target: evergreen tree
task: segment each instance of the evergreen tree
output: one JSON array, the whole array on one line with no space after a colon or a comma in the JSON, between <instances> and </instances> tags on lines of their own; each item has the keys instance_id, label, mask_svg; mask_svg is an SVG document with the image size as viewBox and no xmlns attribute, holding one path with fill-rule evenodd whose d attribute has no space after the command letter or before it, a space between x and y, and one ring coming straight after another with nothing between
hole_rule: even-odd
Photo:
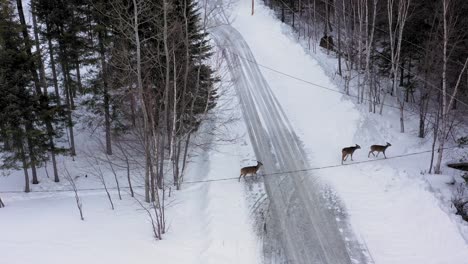
<instances>
[{"instance_id":1,"label":"evergreen tree","mask_svg":"<svg viewBox=\"0 0 468 264\"><path fill-rule=\"evenodd\" d=\"M2 133L2 151L6 151L3 155L3 162L2 167L17 168L20 160L25 173L26 184L25 191L29 192L29 176L27 170L31 165L35 166L46 159L47 145L43 142L47 142L47 135L42 128L40 117L40 98L32 92L30 88L32 83L31 68L34 58L28 54L24 39L21 36L22 29L21 25L15 18L11 4L5 0L0 1L0 61L3 61L0 65L0 116ZM33 183L38 183L35 178Z\"/></svg>"},{"instance_id":2,"label":"evergreen tree","mask_svg":"<svg viewBox=\"0 0 468 264\"><path fill-rule=\"evenodd\" d=\"M179 48L180 57L188 61L187 89L183 95L178 95L178 97L183 97L187 95L188 99L182 102L179 120L184 128L179 129L181 135L189 131L193 132L198 128L200 121L197 116L213 108L216 104L217 92L213 85L219 80L214 77L214 72L208 64L207 60L211 57L212 53L209 43L208 34L202 27L200 15L196 2L192 0L178 0L173 2L176 6L174 15L176 22L181 24L184 32L180 38L188 37L188 59L183 55L186 48L185 44Z\"/></svg>"},{"instance_id":3,"label":"evergreen tree","mask_svg":"<svg viewBox=\"0 0 468 264\"><path fill-rule=\"evenodd\" d=\"M84 15L81 13L83 4L81 1L45 0L34 0L33 4L39 21L46 25L46 37L51 41L58 43L57 51L53 53L58 54L58 62L61 67L63 83L63 91L65 95L65 103L67 118L67 125L69 129L70 151L71 155L76 156L73 127L72 112L75 108L75 104L74 99L77 95L76 91L81 89L81 77L79 69L81 64L82 54L86 54L87 49L84 38L79 36L84 27ZM72 72L74 68L76 73L74 79ZM50 48L55 47L50 44Z\"/></svg>"}]
</instances>

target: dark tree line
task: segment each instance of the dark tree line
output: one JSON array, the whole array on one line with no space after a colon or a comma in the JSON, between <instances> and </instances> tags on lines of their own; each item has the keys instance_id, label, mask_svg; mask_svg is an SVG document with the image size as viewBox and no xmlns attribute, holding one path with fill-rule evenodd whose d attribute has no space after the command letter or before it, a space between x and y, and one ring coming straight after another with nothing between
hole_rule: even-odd
<instances>
[{"instance_id":1,"label":"dark tree line","mask_svg":"<svg viewBox=\"0 0 468 264\"><path fill-rule=\"evenodd\" d=\"M77 156L74 125L77 121L73 111L82 106L100 117L91 124L102 128L106 156L113 155L117 143L120 153L126 153L122 148L138 145L144 158L146 201L161 202L160 191L169 183L179 188L182 180L192 134L197 131L206 113L215 106L217 97L215 71L207 64L212 54L207 35L201 23L200 13L194 0L165 0L161 1L125 0L99 1L81 0L32 0L30 4L32 23L27 25L22 1L0 0L0 147L3 168L23 168L26 185L25 192L29 191L30 173L33 185L38 183L37 168L50 161L53 165L55 182L59 181L63 172L57 169L56 154ZM170 163L172 177L164 177Z\"/></svg>"},{"instance_id":2,"label":"dark tree line","mask_svg":"<svg viewBox=\"0 0 468 264\"><path fill-rule=\"evenodd\" d=\"M385 102L391 96L396 98L397 106L400 110L400 130L404 134L406 116L410 113L419 114L418 137L425 138L429 133L433 138L433 156L431 160L430 171L441 172L441 160L447 141L455 142L453 135L458 123L465 122L468 109L468 73L467 69L468 47L468 2L463 0L412 1L404 0L265 0L265 4L276 11L278 18L292 26L298 36L303 37L314 52L317 44L338 59L337 75L342 76L346 94L350 94L350 86L355 87L352 95L357 97L358 103L367 103L370 112L382 114Z\"/></svg>"}]
</instances>

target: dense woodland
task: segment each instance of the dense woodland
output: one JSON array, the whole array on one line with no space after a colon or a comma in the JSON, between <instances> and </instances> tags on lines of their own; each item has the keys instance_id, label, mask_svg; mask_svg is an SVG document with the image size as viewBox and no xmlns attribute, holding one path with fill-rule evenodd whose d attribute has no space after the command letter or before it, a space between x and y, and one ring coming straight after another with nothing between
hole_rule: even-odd
<instances>
[{"instance_id":1,"label":"dense woodland","mask_svg":"<svg viewBox=\"0 0 468 264\"><path fill-rule=\"evenodd\" d=\"M265 0L265 4L274 10L279 19L292 27L298 38L305 40L310 50L315 52L318 45L326 50L329 55L336 56L338 63L337 72L344 84L344 93L356 99L358 103L368 105L369 112L385 114L385 107L389 107L389 98L396 98L397 104L393 106L400 110L400 130L403 134L409 129L405 127L405 121L408 115L419 115L418 136L433 138L433 156L429 166L429 172L441 173L442 156L449 143L466 143L466 131L459 131L465 127L468 110L468 16L468 2L463 0L438 0L434 1L396 0Z\"/></svg>"},{"instance_id":2,"label":"dense woodland","mask_svg":"<svg viewBox=\"0 0 468 264\"><path fill-rule=\"evenodd\" d=\"M184 171L191 135L196 132L205 114L215 106L217 97L216 78L208 60L212 54L200 15L200 11L193 0L152 1L136 0L89 1L85 0L42 0L22 1L0 0L0 151L3 168L15 168L24 170L25 184L25 193L30 191L29 183L38 184L37 168L51 164L55 183L67 177L68 171L59 171L56 160L58 155L76 156L75 126L77 122L75 112L79 108L85 108L98 116L93 125L103 131L103 152L106 157L119 157L129 163L129 159L134 153L144 157L142 167L145 174L145 201L159 203L159 191L169 182L179 188ZM165 176L166 167L171 166L170 178Z\"/></svg>"},{"instance_id":3,"label":"dense woodland","mask_svg":"<svg viewBox=\"0 0 468 264\"><path fill-rule=\"evenodd\" d=\"M0 151L3 168L23 169L25 179L25 193L30 191L30 183L39 184L36 169L51 163L54 181L58 182L69 173L58 170L57 155L77 156L75 139L76 109L81 106L101 117L92 124L103 131L103 152L107 158L117 156L128 164L131 154L138 154L144 157L145 201L160 203L160 193L168 181L179 189L184 173L191 137L197 130L205 114L216 105L217 96L215 71L206 63L212 54L195 0L164 0L160 1L132 0L91 1L87 0L33 0L27 3L20 0L0 0ZM428 172L440 173L444 150L453 143L467 143L466 131L459 131L460 124L466 124L468 106L468 2L463 0L414 1L403 0L265 0L265 4L275 10L279 19L292 27L299 38L304 39L314 53L318 45L337 58L337 72L344 84L344 93L355 98L358 103L368 105L369 112L384 115L390 98L394 98L400 113L400 131L406 133L405 121L408 115L419 115L418 136L433 138L433 153Z\"/></svg>"}]
</instances>

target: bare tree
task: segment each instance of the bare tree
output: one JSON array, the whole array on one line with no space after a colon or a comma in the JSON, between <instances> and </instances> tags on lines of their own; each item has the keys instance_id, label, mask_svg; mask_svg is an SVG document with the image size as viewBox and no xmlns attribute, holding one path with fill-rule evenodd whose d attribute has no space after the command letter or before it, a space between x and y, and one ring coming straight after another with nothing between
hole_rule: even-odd
<instances>
[{"instance_id":1,"label":"bare tree","mask_svg":"<svg viewBox=\"0 0 468 264\"><path fill-rule=\"evenodd\" d=\"M127 174L128 186L130 191L131 197L134 197L134 190L133 190L131 177L130 170L130 166L129 157L126 149L122 145L118 140L117 142L117 147L120 151L121 152L125 162L126 170Z\"/></svg>"},{"instance_id":2,"label":"bare tree","mask_svg":"<svg viewBox=\"0 0 468 264\"><path fill-rule=\"evenodd\" d=\"M101 69L101 74L103 82L104 109L105 125L106 150L106 155L112 155L111 132L111 128L110 105L110 100L108 80L108 69L106 57L106 51L104 43L104 40L107 34L106 30L100 30L98 33L99 51L100 55Z\"/></svg>"},{"instance_id":3,"label":"bare tree","mask_svg":"<svg viewBox=\"0 0 468 264\"><path fill-rule=\"evenodd\" d=\"M374 37L375 29L376 17L378 0L373 0L372 18L372 25L370 29L370 37L368 32L369 28L368 23L368 19L370 15L368 9L368 4L366 3L366 33L366 51L365 82L367 85L369 104L369 112L372 112L375 106L376 101L375 100L377 94L377 90L372 89L371 63L371 55L373 48ZM362 97L363 99L363 94Z\"/></svg>"},{"instance_id":4,"label":"bare tree","mask_svg":"<svg viewBox=\"0 0 468 264\"><path fill-rule=\"evenodd\" d=\"M97 157L93 157L93 159L88 159L88 163L90 166L88 172L89 173L97 177L103 186L108 198L112 210L114 210L114 204L111 196L108 189L104 174L101 167L101 163L99 159ZM119 196L120 194L120 189L119 191Z\"/></svg>"},{"instance_id":5,"label":"bare tree","mask_svg":"<svg viewBox=\"0 0 468 264\"><path fill-rule=\"evenodd\" d=\"M391 53L391 74L390 78L392 81L392 88L391 90L392 94L396 95L399 104L400 112L400 132L403 133L405 132L404 123L404 111L405 101L403 98L403 91L400 89L397 90L399 67L400 67L401 47L403 36L404 28L408 17L411 0L387 0L387 4L389 33ZM396 9L394 11L396 1L397 3ZM396 10L396 19L395 16L395 12Z\"/></svg>"},{"instance_id":6,"label":"bare tree","mask_svg":"<svg viewBox=\"0 0 468 264\"><path fill-rule=\"evenodd\" d=\"M447 136L449 132L450 128L449 129L450 118L449 114L456 99L457 94L460 83L464 72L467 66L468 62L468 58L466 59L462 69L459 75L456 83L451 94L448 92L447 81L447 66L448 58L447 49L449 38L450 40L451 29L453 29L453 20L448 17L449 13L449 9L451 4L451 0L442 0L443 8L443 59L442 82L442 91L440 119L440 130L438 133L438 156L434 171L437 175L441 173L441 166L443 154Z\"/></svg>"},{"instance_id":7,"label":"bare tree","mask_svg":"<svg viewBox=\"0 0 468 264\"><path fill-rule=\"evenodd\" d=\"M134 199L137 201L140 206L147 214L151 224L153 235L156 240L161 240L162 238L162 234L164 234L166 230L164 216L164 206L161 206L157 204L153 201L148 205L143 204L142 202L135 197Z\"/></svg>"},{"instance_id":8,"label":"bare tree","mask_svg":"<svg viewBox=\"0 0 468 264\"><path fill-rule=\"evenodd\" d=\"M116 183L116 187L118 192L119 200L122 200L120 185L117 174L114 168L114 164L112 160L110 158L108 154L106 152L106 158L107 164L108 164L110 168L112 173L113 173L114 179ZM127 165L128 167L128 164ZM129 182L130 184L130 181ZM131 185L130 186L131 188Z\"/></svg>"},{"instance_id":9,"label":"bare tree","mask_svg":"<svg viewBox=\"0 0 468 264\"><path fill-rule=\"evenodd\" d=\"M67 168L64 163L64 166L63 166L66 173L65 177L69 183L72 188L73 192L74 190L76 204L80 214L80 218L83 222L84 221L83 210L83 206L80 198L78 193L78 189L75 183L74 179L69 172Z\"/></svg>"}]
</instances>

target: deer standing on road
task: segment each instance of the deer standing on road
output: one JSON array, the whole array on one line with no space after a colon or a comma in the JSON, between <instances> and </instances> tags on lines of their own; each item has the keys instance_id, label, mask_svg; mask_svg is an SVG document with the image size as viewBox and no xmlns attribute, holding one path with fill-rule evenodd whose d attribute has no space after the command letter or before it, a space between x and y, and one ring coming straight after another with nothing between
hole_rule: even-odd
<instances>
[{"instance_id":1,"label":"deer standing on road","mask_svg":"<svg viewBox=\"0 0 468 264\"><path fill-rule=\"evenodd\" d=\"M256 166L252 166L246 167L241 168L240 172L239 183L241 178L243 176L244 176L244 180L247 174L256 175L257 172L263 164L261 162L257 161L257 165Z\"/></svg>"},{"instance_id":2,"label":"deer standing on road","mask_svg":"<svg viewBox=\"0 0 468 264\"><path fill-rule=\"evenodd\" d=\"M391 144L387 142L387 145L372 145L369 152L368 157L369 158L371 153L372 153L374 157L378 157L378 156L381 151L386 159L386 157L385 152L388 147L392 145ZM376 151L377 151L377 156L373 153Z\"/></svg>"},{"instance_id":3,"label":"deer standing on road","mask_svg":"<svg viewBox=\"0 0 468 264\"><path fill-rule=\"evenodd\" d=\"M346 161L348 155L352 156L351 157L351 161L353 161L353 154L356 149L360 149L361 148L357 143L356 146L348 147L342 149L342 160L341 164L343 164L344 161Z\"/></svg>"}]
</instances>

